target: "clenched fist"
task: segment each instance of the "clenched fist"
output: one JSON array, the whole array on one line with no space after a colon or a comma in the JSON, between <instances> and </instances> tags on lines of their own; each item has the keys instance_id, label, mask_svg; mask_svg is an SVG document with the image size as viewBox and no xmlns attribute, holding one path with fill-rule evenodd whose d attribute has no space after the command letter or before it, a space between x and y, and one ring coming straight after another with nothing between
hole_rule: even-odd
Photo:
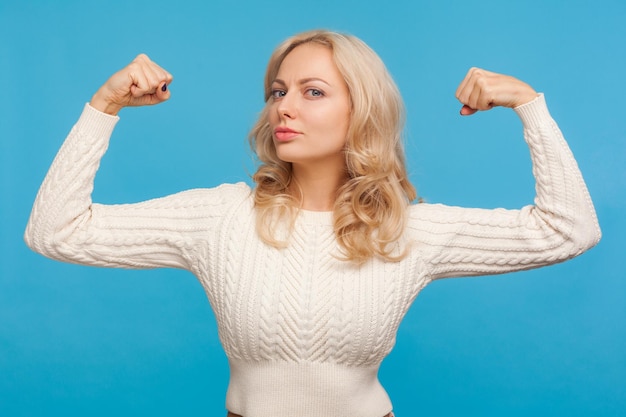
<instances>
[{"instance_id":1,"label":"clenched fist","mask_svg":"<svg viewBox=\"0 0 626 417\"><path fill-rule=\"evenodd\" d=\"M456 93L456 97L463 105L461 112L462 115L470 115L479 110L488 110L494 107L499 106L513 108L529 102L536 98L537 94L535 90L527 84L511 76L496 73L477 68L471 68L457 89Z\"/></svg>"},{"instance_id":2,"label":"clenched fist","mask_svg":"<svg viewBox=\"0 0 626 417\"><path fill-rule=\"evenodd\" d=\"M109 78L92 97L90 105L98 110L115 116L123 107L132 106L154 105L169 99L170 93L167 87L173 80L173 76L152 61L144 54L140 54L127 66Z\"/></svg>"}]
</instances>

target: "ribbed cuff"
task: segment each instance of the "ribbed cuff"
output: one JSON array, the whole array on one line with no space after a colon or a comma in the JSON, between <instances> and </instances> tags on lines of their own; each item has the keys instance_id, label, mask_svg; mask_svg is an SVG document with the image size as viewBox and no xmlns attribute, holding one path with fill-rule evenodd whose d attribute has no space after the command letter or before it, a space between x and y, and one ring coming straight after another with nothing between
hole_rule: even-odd
<instances>
[{"instance_id":1,"label":"ribbed cuff","mask_svg":"<svg viewBox=\"0 0 626 417\"><path fill-rule=\"evenodd\" d=\"M119 117L100 112L86 103L79 119L75 125L75 129L90 136L96 137L100 137L104 136L109 137L118 121L119 121Z\"/></svg>"},{"instance_id":2,"label":"ribbed cuff","mask_svg":"<svg viewBox=\"0 0 626 417\"><path fill-rule=\"evenodd\" d=\"M520 106L513 108L520 118L525 128L531 128L540 126L544 126L552 120L552 118L549 112L543 93L541 93L533 100Z\"/></svg>"}]
</instances>

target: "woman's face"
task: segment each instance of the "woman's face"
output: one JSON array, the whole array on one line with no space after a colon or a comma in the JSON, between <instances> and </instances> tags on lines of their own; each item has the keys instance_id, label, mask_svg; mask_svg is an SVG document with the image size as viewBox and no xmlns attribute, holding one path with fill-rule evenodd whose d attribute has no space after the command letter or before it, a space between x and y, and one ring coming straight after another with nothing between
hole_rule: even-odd
<instances>
[{"instance_id":1,"label":"woman's face","mask_svg":"<svg viewBox=\"0 0 626 417\"><path fill-rule=\"evenodd\" d=\"M269 121L277 154L281 160L297 165L325 168L333 164L342 171L346 163L343 151L349 126L351 105L348 88L333 60L331 49L310 42L294 48L284 59L272 84L272 94L270 98Z\"/></svg>"}]
</instances>

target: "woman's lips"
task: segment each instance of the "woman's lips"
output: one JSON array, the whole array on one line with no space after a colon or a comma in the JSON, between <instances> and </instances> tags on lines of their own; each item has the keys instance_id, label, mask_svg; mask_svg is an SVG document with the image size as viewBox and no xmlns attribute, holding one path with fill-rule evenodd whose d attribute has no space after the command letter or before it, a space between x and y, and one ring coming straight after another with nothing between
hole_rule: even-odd
<instances>
[{"instance_id":1,"label":"woman's lips","mask_svg":"<svg viewBox=\"0 0 626 417\"><path fill-rule=\"evenodd\" d=\"M289 141L291 140L300 134L300 132L294 130L286 127L278 127L274 129L274 135L277 141L282 142Z\"/></svg>"}]
</instances>

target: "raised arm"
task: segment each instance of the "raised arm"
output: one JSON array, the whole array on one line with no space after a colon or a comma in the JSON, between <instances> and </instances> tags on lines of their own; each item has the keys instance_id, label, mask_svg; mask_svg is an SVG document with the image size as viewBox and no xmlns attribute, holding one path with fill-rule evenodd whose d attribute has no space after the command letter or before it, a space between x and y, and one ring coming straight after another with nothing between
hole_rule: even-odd
<instances>
[{"instance_id":1,"label":"raised arm","mask_svg":"<svg viewBox=\"0 0 626 417\"><path fill-rule=\"evenodd\" d=\"M524 125L524 136L529 146L536 183L536 197L534 203L519 210L496 209L492 210L454 207L440 205L419 204L411 208L409 226L410 232L421 244L421 254L428 265L433 279L448 277L502 273L557 263L579 255L596 244L601 235L594 208L582 176L575 160L557 125L549 114L543 95L539 95L528 85L512 77L472 68L457 90L457 97L463 105L461 115L469 115L498 106L513 107Z\"/></svg>"},{"instance_id":2,"label":"raised arm","mask_svg":"<svg viewBox=\"0 0 626 417\"><path fill-rule=\"evenodd\" d=\"M55 158L38 192L25 233L25 241L32 250L54 259L69 262L101 266L141 268L162 267L190 268L193 261L192 251L197 249L199 239L209 235L209 231L226 211L233 192L222 187L210 190L194 190L135 204L107 205L92 203L91 195L95 175L101 159L107 148L110 136L118 119L116 115L122 107L162 103L170 97L167 86L172 80L171 75L152 62L144 55L140 55L128 66L115 74L99 89L74 126ZM234 194L244 194L240 186Z\"/></svg>"}]
</instances>

